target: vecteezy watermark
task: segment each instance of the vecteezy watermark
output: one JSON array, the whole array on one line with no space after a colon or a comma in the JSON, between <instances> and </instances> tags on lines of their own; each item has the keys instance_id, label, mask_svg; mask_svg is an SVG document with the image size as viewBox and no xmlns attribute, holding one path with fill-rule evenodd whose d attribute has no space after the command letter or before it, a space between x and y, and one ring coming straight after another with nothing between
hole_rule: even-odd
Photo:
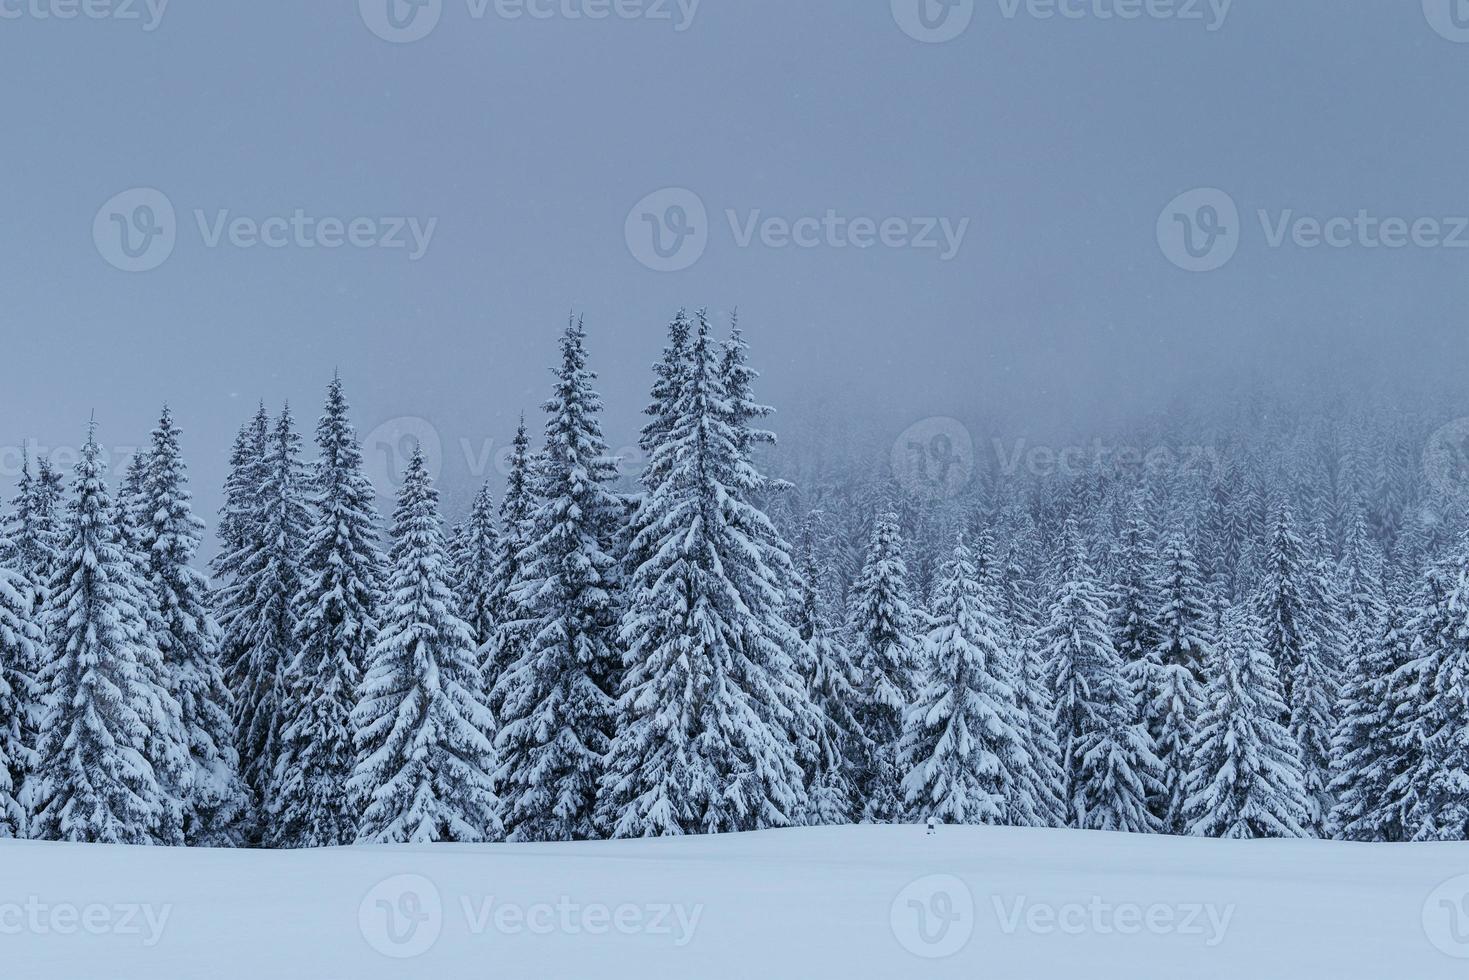
<instances>
[{"instance_id":1,"label":"vecteezy watermark","mask_svg":"<svg viewBox=\"0 0 1469 980\"><path fill-rule=\"evenodd\" d=\"M409 261L417 261L426 255L439 222L435 216L423 220L415 216L367 216L345 217L315 215L300 207L286 214L259 217L235 214L230 208L209 210L193 209L193 223L205 248L272 249L377 249L406 252ZM174 206L166 194L154 188L134 188L113 196L98 209L93 222L93 241L100 255L112 266L127 272L145 272L158 268L173 254L181 229Z\"/></svg>"},{"instance_id":2,"label":"vecteezy watermark","mask_svg":"<svg viewBox=\"0 0 1469 980\"><path fill-rule=\"evenodd\" d=\"M704 914L703 904L581 902L564 895L547 901L517 902L490 895L463 895L457 903L466 936L472 939L492 934L502 936L605 935L649 936L682 949L692 942ZM434 947L446 929L445 903L436 884L421 875L403 874L380 881L361 900L358 910L359 931L368 945L381 954L398 960L421 956Z\"/></svg>"},{"instance_id":3,"label":"vecteezy watermark","mask_svg":"<svg viewBox=\"0 0 1469 980\"><path fill-rule=\"evenodd\" d=\"M72 445L49 445L34 439L28 439L18 444L0 445L0 476L7 479L20 477L28 469L31 474L36 475L38 462L45 460L58 473L70 473L81 459L81 447ZM108 445L103 447L103 459L104 473L123 473L134 456L141 451L140 447L129 445Z\"/></svg>"},{"instance_id":4,"label":"vecteezy watermark","mask_svg":"<svg viewBox=\"0 0 1469 980\"><path fill-rule=\"evenodd\" d=\"M819 214L768 215L761 209L740 210L732 208L723 211L734 246L742 249L757 246L778 250L847 249L936 250L940 261L952 261L960 252L970 224L970 218L895 216L880 218L848 214L832 207ZM697 262L708 248L713 228L703 198L687 188L669 187L645 196L629 211L624 224L625 241L632 257L649 269L661 272L683 271Z\"/></svg>"},{"instance_id":5,"label":"vecteezy watermark","mask_svg":"<svg viewBox=\"0 0 1469 980\"><path fill-rule=\"evenodd\" d=\"M1469 43L1469 0L1422 0L1423 12L1430 26L1441 36L1456 43Z\"/></svg>"},{"instance_id":6,"label":"vecteezy watermark","mask_svg":"<svg viewBox=\"0 0 1469 980\"><path fill-rule=\"evenodd\" d=\"M948 417L933 417L917 422L904 431L892 445L891 463L894 476L904 489L915 496L931 500L955 498L970 482L975 472L975 446L970 432L962 422Z\"/></svg>"},{"instance_id":7,"label":"vecteezy watermark","mask_svg":"<svg viewBox=\"0 0 1469 980\"><path fill-rule=\"evenodd\" d=\"M0 20L70 21L78 18L95 21L137 22L144 32L153 32L160 26L170 0L0 0Z\"/></svg>"},{"instance_id":8,"label":"vecteezy watermark","mask_svg":"<svg viewBox=\"0 0 1469 980\"><path fill-rule=\"evenodd\" d=\"M1320 216L1301 214L1292 208L1262 209L1255 211L1265 245L1272 251L1290 247L1306 250L1325 248L1340 250L1469 249L1469 215L1387 216L1360 207L1355 213ZM1233 258L1244 236L1239 209L1232 196L1216 188L1201 188L1176 197L1163 211L1157 223L1157 238L1164 255L1175 265L1190 272L1208 272L1221 268Z\"/></svg>"},{"instance_id":9,"label":"vecteezy watermark","mask_svg":"<svg viewBox=\"0 0 1469 980\"><path fill-rule=\"evenodd\" d=\"M82 905L66 902L48 903L33 895L22 902L0 902L0 936L34 935L45 936L71 936L76 935L140 937L141 946L154 948L161 940L173 908L172 904L154 905L146 903L90 903Z\"/></svg>"},{"instance_id":10,"label":"vecteezy watermark","mask_svg":"<svg viewBox=\"0 0 1469 980\"><path fill-rule=\"evenodd\" d=\"M893 900L890 909L890 924L894 937L905 950L923 959L940 959L953 956L965 948L971 940L976 924L974 896L964 881L952 875L940 874L921 878L904 887Z\"/></svg>"},{"instance_id":11,"label":"vecteezy watermark","mask_svg":"<svg viewBox=\"0 0 1469 980\"><path fill-rule=\"evenodd\" d=\"M968 29L975 13L976 0L891 0L891 10L896 23L910 37L923 43L943 43L957 38Z\"/></svg>"},{"instance_id":12,"label":"vecteezy watermark","mask_svg":"<svg viewBox=\"0 0 1469 980\"><path fill-rule=\"evenodd\" d=\"M1199 188L1180 195L1171 201L1159 215L1156 228L1157 240L1165 256L1176 266L1189 272L1207 272L1221 268L1232 259L1240 244L1241 232L1238 208L1229 194L1216 188Z\"/></svg>"},{"instance_id":13,"label":"vecteezy watermark","mask_svg":"<svg viewBox=\"0 0 1469 980\"><path fill-rule=\"evenodd\" d=\"M1469 418L1461 418L1442 426L1431 435L1425 448L1423 459L1423 469L1426 479L1434 490L1445 497L1454 498L1469 497Z\"/></svg>"},{"instance_id":14,"label":"vecteezy watermark","mask_svg":"<svg viewBox=\"0 0 1469 980\"><path fill-rule=\"evenodd\" d=\"M1458 959L1469 959L1469 874L1445 881L1426 898L1422 910L1422 923L1425 934L1433 946L1445 955Z\"/></svg>"},{"instance_id":15,"label":"vecteezy watermark","mask_svg":"<svg viewBox=\"0 0 1469 980\"><path fill-rule=\"evenodd\" d=\"M482 21L492 16L505 21L537 20L598 21L610 19L644 21L670 24L675 32L685 32L691 27L702 0L463 0L468 20ZM358 0L359 15L373 35L392 43L411 43L425 38L438 26L445 13L446 0Z\"/></svg>"},{"instance_id":16,"label":"vecteezy watermark","mask_svg":"<svg viewBox=\"0 0 1469 980\"><path fill-rule=\"evenodd\" d=\"M1208 32L1216 32L1224 27L1235 0L997 0L1004 18L1011 21L1023 13L1032 19L1043 20L1061 19L1073 21L1088 20L1105 21L1170 20L1188 23L1202 23Z\"/></svg>"},{"instance_id":17,"label":"vecteezy watermark","mask_svg":"<svg viewBox=\"0 0 1469 980\"><path fill-rule=\"evenodd\" d=\"M443 441L436 427L428 420L414 416L403 416L390 419L374 427L363 441L363 472L381 494L401 487L404 474L415 450L423 452L426 470L431 480L437 480L442 472L444 460Z\"/></svg>"},{"instance_id":18,"label":"vecteezy watermark","mask_svg":"<svg viewBox=\"0 0 1469 980\"><path fill-rule=\"evenodd\" d=\"M1024 895L1009 899L992 895L992 905L1001 930L1006 935L1014 935L1023 931L1037 936L1062 935L1179 936L1201 939L1206 948L1215 948L1225 941L1236 911L1234 903L1222 906L1210 903L1113 903L1094 895L1087 900L1059 903L1034 901Z\"/></svg>"},{"instance_id":19,"label":"vecteezy watermark","mask_svg":"<svg viewBox=\"0 0 1469 980\"><path fill-rule=\"evenodd\" d=\"M1170 474L1213 481L1220 479L1227 469L1227 461L1217 447L1202 445L1157 445L1150 447L1106 443L1099 438L1086 445L1077 444L1064 446L1032 445L1024 438L1008 443L998 439L993 441L998 473L1007 477L1013 477L1023 472L1033 477L1073 479L1085 476L1116 478L1132 478Z\"/></svg>"}]
</instances>

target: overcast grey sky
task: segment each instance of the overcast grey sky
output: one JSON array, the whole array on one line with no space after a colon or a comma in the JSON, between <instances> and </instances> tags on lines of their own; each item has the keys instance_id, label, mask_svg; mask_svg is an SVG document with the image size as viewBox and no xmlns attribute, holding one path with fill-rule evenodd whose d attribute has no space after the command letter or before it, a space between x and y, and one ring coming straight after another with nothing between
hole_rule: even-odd
<instances>
[{"instance_id":1,"label":"overcast grey sky","mask_svg":"<svg viewBox=\"0 0 1469 980\"><path fill-rule=\"evenodd\" d=\"M923 416L1004 414L1040 426L1135 410L1256 370L1285 385L1341 373L1421 388L1460 383L1468 346L1469 235L1469 140L1461 103L1469 77L1469 4L1456 0L1061 0L976 0L919 11L914 0L580 0L390 0L172 0L85 0L0 0L2 133L0 444L74 445L94 407L106 441L137 443L167 399L183 424L198 497L211 517L231 437L256 400L291 400L309 429L334 367L344 373L361 433L400 415L428 419L440 439L451 485L510 437L516 415L543 400L556 335L572 309L586 315L614 446L632 442L665 322L680 305L739 310L784 427L822 399L859 404L897 432ZM1337 221L1320 247L1301 215Z\"/></svg>"}]
</instances>

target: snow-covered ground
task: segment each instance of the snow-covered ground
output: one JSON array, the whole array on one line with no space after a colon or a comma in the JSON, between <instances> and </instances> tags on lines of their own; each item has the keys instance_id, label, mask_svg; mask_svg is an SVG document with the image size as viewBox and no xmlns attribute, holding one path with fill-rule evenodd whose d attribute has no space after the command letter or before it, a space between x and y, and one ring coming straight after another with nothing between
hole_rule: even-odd
<instances>
[{"instance_id":1,"label":"snow-covered ground","mask_svg":"<svg viewBox=\"0 0 1469 980\"><path fill-rule=\"evenodd\" d=\"M1245 842L982 828L861 827L574 845L370 847L298 852L204 851L0 842L0 975L7 979L342 978L740 977L1189 978L1424 980L1469 976L1469 876L1469 845L1369 846L1300 841Z\"/></svg>"}]
</instances>

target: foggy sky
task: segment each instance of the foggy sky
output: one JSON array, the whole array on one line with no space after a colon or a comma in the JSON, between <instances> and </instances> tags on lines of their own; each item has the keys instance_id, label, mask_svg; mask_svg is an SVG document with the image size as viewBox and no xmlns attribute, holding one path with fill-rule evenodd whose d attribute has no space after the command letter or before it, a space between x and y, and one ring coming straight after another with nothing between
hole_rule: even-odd
<instances>
[{"instance_id":1,"label":"foggy sky","mask_svg":"<svg viewBox=\"0 0 1469 980\"><path fill-rule=\"evenodd\" d=\"M924 416L1003 417L1024 431L1126 415L1258 375L1283 388L1345 380L1452 389L1465 362L1469 248L1273 247L1256 213L1415 219L1469 215L1469 132L1462 109L1469 45L1444 38L1409 0L1236 0L1224 22L1096 17L1125 0L1086 0L1083 19L1039 18L1006 0L978 0L969 29L948 43L922 43L903 32L887 0L704 0L681 32L679 4L667 2L673 20L567 18L589 0L555 0L551 19L472 17L466 0L445 0L438 27L415 43L389 43L370 31L353 0L172 1L153 31L136 20L40 17L67 0L0 0L4 220L0 224L0 444L11 472L15 445L75 446L94 408L107 443L137 445L167 400L180 421L200 512L212 519L232 435L262 397L273 410L288 398L308 431L334 369L341 370L363 436L394 417L424 418L440 440L450 499L463 500L476 461L505 447L523 410L538 434L557 334L572 310L585 316L613 447L632 443L666 322L680 306L739 312L780 429L801 425L803 413L848 406L896 433ZM290 216L437 220L427 251L415 262L404 249L209 246L196 218ZM968 219L962 247L946 262L938 249L740 245L740 225L759 218ZM1183 272L1159 248L1158 219L1169 201L1194 188L1222 188L1240 208L1238 254L1217 272ZM120 272L101 255L92 228L103 203L132 188L157 188L177 210L176 245L167 260L149 272ZM691 190L708 209L707 249L689 269L647 269L626 241L633 205L666 187Z\"/></svg>"}]
</instances>

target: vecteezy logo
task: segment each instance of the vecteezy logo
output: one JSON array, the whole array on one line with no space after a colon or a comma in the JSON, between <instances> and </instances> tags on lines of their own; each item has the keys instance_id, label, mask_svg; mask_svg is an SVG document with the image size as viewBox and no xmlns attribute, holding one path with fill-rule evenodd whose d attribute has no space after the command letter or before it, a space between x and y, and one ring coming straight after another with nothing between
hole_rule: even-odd
<instances>
[{"instance_id":1,"label":"vecteezy logo","mask_svg":"<svg viewBox=\"0 0 1469 980\"><path fill-rule=\"evenodd\" d=\"M1425 17L1434 30L1446 39L1459 43L1469 43L1469 0L1422 0Z\"/></svg>"},{"instance_id":2,"label":"vecteezy logo","mask_svg":"<svg viewBox=\"0 0 1469 980\"><path fill-rule=\"evenodd\" d=\"M972 893L963 881L951 875L933 875L913 882L903 889L893 901L890 912L890 923L895 938L906 951L925 959L938 959L951 956L962 950L971 939L975 925L975 911Z\"/></svg>"},{"instance_id":3,"label":"vecteezy logo","mask_svg":"<svg viewBox=\"0 0 1469 980\"><path fill-rule=\"evenodd\" d=\"M966 31L972 20L975 10L975 0L891 0L892 13L896 22L905 33L916 40L927 43L942 43L955 39Z\"/></svg>"},{"instance_id":4,"label":"vecteezy logo","mask_svg":"<svg viewBox=\"0 0 1469 980\"><path fill-rule=\"evenodd\" d=\"M1436 949L1448 956L1459 959L1469 959L1469 874L1446 881L1432 892L1423 905L1422 922L1426 936Z\"/></svg>"},{"instance_id":5,"label":"vecteezy logo","mask_svg":"<svg viewBox=\"0 0 1469 980\"><path fill-rule=\"evenodd\" d=\"M1200 188L1180 195L1168 204L1159 217L1157 224L1157 238L1164 255L1176 266L1189 272L1205 272L1217 270L1229 262L1237 251L1241 238L1241 228L1238 207L1228 193L1215 188Z\"/></svg>"},{"instance_id":6,"label":"vecteezy logo","mask_svg":"<svg viewBox=\"0 0 1469 980\"><path fill-rule=\"evenodd\" d=\"M424 876L408 874L392 877L381 882L368 892L359 906L358 921L362 936L373 949L385 956L397 959L413 958L426 953L437 941L442 930L443 916L441 897L435 885Z\"/></svg>"},{"instance_id":7,"label":"vecteezy logo","mask_svg":"<svg viewBox=\"0 0 1469 980\"><path fill-rule=\"evenodd\" d=\"M701 198L693 191L682 188L666 188L648 195L636 204L628 214L625 224L625 239L631 254L647 268L661 272L675 272L689 268L701 258L708 245L710 228L707 210Z\"/></svg>"},{"instance_id":8,"label":"vecteezy logo","mask_svg":"<svg viewBox=\"0 0 1469 980\"><path fill-rule=\"evenodd\" d=\"M174 208L168 197L160 191L150 188L135 188L116 195L103 204L94 217L93 240L99 253L110 265L127 272L143 272L155 269L164 263L174 251L177 235L177 222Z\"/></svg>"},{"instance_id":9,"label":"vecteezy logo","mask_svg":"<svg viewBox=\"0 0 1469 980\"><path fill-rule=\"evenodd\" d=\"M1463 497L1469 494L1469 418L1462 418L1441 427L1430 436L1424 454L1424 473L1430 485L1439 493L1447 497Z\"/></svg>"},{"instance_id":10,"label":"vecteezy logo","mask_svg":"<svg viewBox=\"0 0 1469 980\"><path fill-rule=\"evenodd\" d=\"M363 471L378 492L387 496L389 490L401 487L404 473L415 451L421 449L429 479L437 480L443 469L443 443L438 431L428 420L417 417L398 417L384 422L374 428L363 442Z\"/></svg>"},{"instance_id":11,"label":"vecteezy logo","mask_svg":"<svg viewBox=\"0 0 1469 980\"><path fill-rule=\"evenodd\" d=\"M975 452L972 436L964 424L953 418L937 417L920 421L903 432L893 445L891 460L894 476L907 491L917 496L933 500L953 498L969 484L975 470Z\"/></svg>"},{"instance_id":12,"label":"vecteezy logo","mask_svg":"<svg viewBox=\"0 0 1469 980\"><path fill-rule=\"evenodd\" d=\"M422 39L434 30L442 14L443 0L358 0L359 11L362 19L371 32L385 41L395 43L410 43Z\"/></svg>"}]
</instances>

